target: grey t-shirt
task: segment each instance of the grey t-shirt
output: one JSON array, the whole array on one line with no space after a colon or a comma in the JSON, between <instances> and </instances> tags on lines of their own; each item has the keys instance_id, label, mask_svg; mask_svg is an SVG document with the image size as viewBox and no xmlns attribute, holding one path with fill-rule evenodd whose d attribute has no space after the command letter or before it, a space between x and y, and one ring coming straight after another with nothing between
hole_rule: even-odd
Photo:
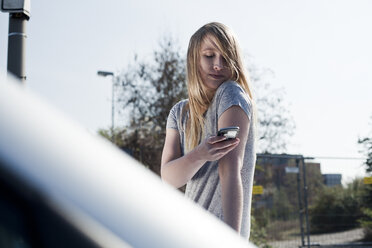
<instances>
[{"instance_id":1,"label":"grey t-shirt","mask_svg":"<svg viewBox=\"0 0 372 248\"><path fill-rule=\"evenodd\" d=\"M250 231L250 214L252 190L255 163L256 159L255 148L255 127L251 100L239 84L233 81L227 81L220 85L216 92L214 97L205 115L205 132L202 139L217 134L218 128L218 119L226 110L233 106L238 106L242 108L247 115L250 121L249 132L245 149L243 165L241 172L244 199L243 204L243 215L240 235L248 239ZM222 220L223 220L222 202L221 195L221 188L218 171L218 161L206 162L187 184L186 188L185 195ZM181 155L185 155L185 129L188 116L187 111L181 111L189 100L182 100L175 105L170 111L167 122L167 128L178 129L180 136Z\"/></svg>"}]
</instances>

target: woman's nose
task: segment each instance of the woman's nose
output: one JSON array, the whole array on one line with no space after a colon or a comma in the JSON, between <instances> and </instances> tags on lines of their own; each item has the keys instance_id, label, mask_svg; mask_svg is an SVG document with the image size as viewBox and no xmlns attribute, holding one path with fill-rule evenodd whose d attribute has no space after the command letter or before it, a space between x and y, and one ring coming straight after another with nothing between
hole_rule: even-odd
<instances>
[{"instance_id":1,"label":"woman's nose","mask_svg":"<svg viewBox=\"0 0 372 248\"><path fill-rule=\"evenodd\" d=\"M216 57L216 61L215 59L213 66L213 69L217 71L222 70L224 67L224 60L222 56L217 58Z\"/></svg>"},{"instance_id":2,"label":"woman's nose","mask_svg":"<svg viewBox=\"0 0 372 248\"><path fill-rule=\"evenodd\" d=\"M222 70L222 66L219 64L214 64L213 69L217 71Z\"/></svg>"}]
</instances>

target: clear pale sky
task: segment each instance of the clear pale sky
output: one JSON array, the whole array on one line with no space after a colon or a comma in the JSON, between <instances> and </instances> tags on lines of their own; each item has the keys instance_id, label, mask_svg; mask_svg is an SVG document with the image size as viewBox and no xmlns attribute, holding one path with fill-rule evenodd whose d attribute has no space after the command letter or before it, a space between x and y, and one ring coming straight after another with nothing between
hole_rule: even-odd
<instances>
[{"instance_id":1,"label":"clear pale sky","mask_svg":"<svg viewBox=\"0 0 372 248\"><path fill-rule=\"evenodd\" d=\"M182 49L186 51L189 38L202 25L211 21L219 21L233 29L240 41L243 52L251 57L254 64L274 71L274 76L269 80L273 88L285 87L285 98L297 126L286 153L317 157L361 157L357 143L358 138L371 134L372 98L372 35L370 31L372 20L372 1L321 0L305 1L292 0L236 1L174 1L170 0L148 1L121 1L117 0L95 1L31 1L31 18L27 25L27 52L26 57L27 87L35 91L85 127L94 132L100 128L108 128L111 123L111 79L96 76L97 70L119 71L131 62L135 53L141 58L150 58L160 39L169 32L177 39ZM358 175L365 175L360 160L319 159L323 173L342 173L344 181ZM8 14L0 13L0 70L6 71L6 61L8 22Z\"/></svg>"}]
</instances>

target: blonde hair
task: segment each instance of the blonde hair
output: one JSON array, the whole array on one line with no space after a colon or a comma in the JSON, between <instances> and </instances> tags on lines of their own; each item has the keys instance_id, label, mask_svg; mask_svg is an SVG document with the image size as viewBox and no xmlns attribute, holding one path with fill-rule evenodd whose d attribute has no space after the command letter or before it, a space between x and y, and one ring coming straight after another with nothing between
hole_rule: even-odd
<instances>
[{"instance_id":1,"label":"blonde hair","mask_svg":"<svg viewBox=\"0 0 372 248\"><path fill-rule=\"evenodd\" d=\"M226 60L229 69L231 70L232 80L236 81L245 91L253 101L252 93L249 84L250 84L247 71L246 70L243 63L239 46L235 36L229 28L223 24L216 22L212 22L203 26L193 34L190 40L187 55L187 82L189 101L186 109L189 110L189 117L186 126L185 134L186 136L186 151L190 151L199 144L204 132L204 114L207 110L211 102L214 95L207 91L207 89L204 85L199 72L201 44L207 36L211 37L214 39L218 49Z\"/></svg>"}]
</instances>

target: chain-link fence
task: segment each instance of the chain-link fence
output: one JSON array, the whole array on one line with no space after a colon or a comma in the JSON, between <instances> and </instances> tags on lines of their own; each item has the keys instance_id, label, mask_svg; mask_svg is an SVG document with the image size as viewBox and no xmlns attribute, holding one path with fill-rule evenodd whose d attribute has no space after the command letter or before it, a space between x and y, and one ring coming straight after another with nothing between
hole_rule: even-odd
<instances>
[{"instance_id":1,"label":"chain-link fence","mask_svg":"<svg viewBox=\"0 0 372 248\"><path fill-rule=\"evenodd\" d=\"M372 247L372 244L365 239L366 228L363 228L364 208L372 206L372 185L365 184L362 180L356 179L346 186L341 184L341 174L321 174L320 163L313 162L312 158L306 158L300 155L277 155L259 154L257 159L252 211L254 218L253 229L261 235L262 247L311 247L315 246L322 247Z\"/></svg>"}]
</instances>

